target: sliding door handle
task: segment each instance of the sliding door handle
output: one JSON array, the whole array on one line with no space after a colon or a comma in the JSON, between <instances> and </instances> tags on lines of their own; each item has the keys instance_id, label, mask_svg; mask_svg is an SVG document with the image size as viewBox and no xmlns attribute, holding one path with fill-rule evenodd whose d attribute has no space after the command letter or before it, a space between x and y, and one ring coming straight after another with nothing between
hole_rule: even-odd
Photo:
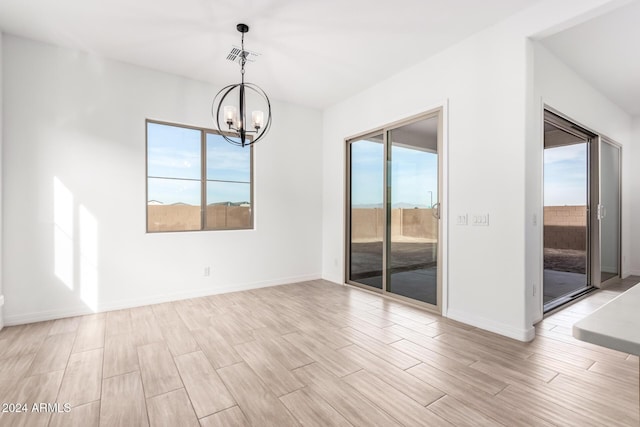
<instances>
[{"instance_id":1,"label":"sliding door handle","mask_svg":"<svg viewBox=\"0 0 640 427\"><path fill-rule=\"evenodd\" d=\"M435 203L437 204L432 205L432 213L433 217L439 220L440 218L440 202Z\"/></svg>"}]
</instances>

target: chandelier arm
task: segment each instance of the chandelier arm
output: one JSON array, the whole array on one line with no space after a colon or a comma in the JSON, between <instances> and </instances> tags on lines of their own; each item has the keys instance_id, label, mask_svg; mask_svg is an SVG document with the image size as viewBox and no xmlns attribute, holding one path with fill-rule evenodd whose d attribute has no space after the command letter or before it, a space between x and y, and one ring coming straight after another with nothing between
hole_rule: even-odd
<instances>
[{"instance_id":1,"label":"chandelier arm","mask_svg":"<svg viewBox=\"0 0 640 427\"><path fill-rule=\"evenodd\" d=\"M245 89L244 78L243 81L240 85L239 90L239 102L240 118L241 116L239 130L241 142L243 147L245 145L246 133L245 129L246 127L246 114L245 93Z\"/></svg>"}]
</instances>

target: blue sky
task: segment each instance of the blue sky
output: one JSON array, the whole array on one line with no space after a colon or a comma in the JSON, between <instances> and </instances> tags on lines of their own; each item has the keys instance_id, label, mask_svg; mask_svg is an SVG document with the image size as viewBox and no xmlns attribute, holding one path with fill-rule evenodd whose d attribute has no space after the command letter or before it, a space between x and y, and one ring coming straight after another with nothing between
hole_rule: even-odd
<instances>
[{"instance_id":1,"label":"blue sky","mask_svg":"<svg viewBox=\"0 0 640 427\"><path fill-rule=\"evenodd\" d=\"M148 176L179 178L184 180L153 178L148 179L148 200L155 200L165 204L180 203L200 205L200 176L201 172L200 151L200 131L191 129L153 123L148 123ZM207 179L211 180L207 187L207 203L250 201L250 151L248 147L241 147L230 144L216 134L207 134ZM585 143L544 149L544 206L585 205L587 198L587 147ZM407 205L426 207L437 202L437 154L430 153L397 146L392 146L392 206ZM383 200L383 145L377 142L363 140L352 143L352 205L381 205Z\"/></svg>"},{"instance_id":2,"label":"blue sky","mask_svg":"<svg viewBox=\"0 0 640 427\"><path fill-rule=\"evenodd\" d=\"M391 197L393 207L402 204L423 207L429 207L433 203L437 203L437 154L397 146L393 146L391 167L392 185ZM383 200L383 160L384 156L382 144L377 142L362 140L351 144L352 154L352 202L353 206L362 205L380 205Z\"/></svg>"},{"instance_id":3,"label":"blue sky","mask_svg":"<svg viewBox=\"0 0 640 427\"><path fill-rule=\"evenodd\" d=\"M587 144L584 143L544 149L544 206L559 206L570 205L579 206L586 205L587 199Z\"/></svg>"},{"instance_id":4,"label":"blue sky","mask_svg":"<svg viewBox=\"0 0 640 427\"><path fill-rule=\"evenodd\" d=\"M181 180L157 178L148 178L148 200L155 200L164 204L183 203L194 205L201 205L200 185L201 171L201 132L197 130L148 122L148 175L154 177L181 178ZM207 181L207 204L226 201L241 202L250 201L250 148L232 145L218 135L207 133Z\"/></svg>"},{"instance_id":5,"label":"blue sky","mask_svg":"<svg viewBox=\"0 0 640 427\"><path fill-rule=\"evenodd\" d=\"M544 149L544 202L545 206L585 205L587 198L587 147L585 143ZM437 158L435 154L394 146L392 150L392 205L405 204L420 206L430 206L429 191L433 191L433 203L437 203ZM381 143L363 140L352 143L352 205L381 205L383 200L383 147Z\"/></svg>"}]
</instances>

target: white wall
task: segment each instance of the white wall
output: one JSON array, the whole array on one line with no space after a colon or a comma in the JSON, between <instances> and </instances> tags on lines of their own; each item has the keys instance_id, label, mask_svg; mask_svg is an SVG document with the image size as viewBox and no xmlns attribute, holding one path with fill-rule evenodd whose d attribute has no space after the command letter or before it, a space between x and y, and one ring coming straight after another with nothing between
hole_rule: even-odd
<instances>
[{"instance_id":1,"label":"white wall","mask_svg":"<svg viewBox=\"0 0 640 427\"><path fill-rule=\"evenodd\" d=\"M521 340L530 340L534 337L533 318L530 308L533 298L527 266L530 245L527 227L532 212L529 203L531 188L524 172L530 168L529 147L531 120L529 100L534 86L532 52L527 37L605 9L611 0L567 0L560 9L556 1L545 1L426 60L326 110L324 116L323 169L323 277L336 282L344 282L345 138L447 103L446 140L447 191L443 200L448 263L445 272L446 299L443 303L443 312L449 317ZM489 227L458 226L450 219L465 214L490 214Z\"/></svg>"},{"instance_id":2,"label":"white wall","mask_svg":"<svg viewBox=\"0 0 640 427\"><path fill-rule=\"evenodd\" d=\"M321 112L279 102L273 103L274 121L269 137L255 147L255 172L256 230L248 231L145 234L145 118L212 128L209 106L217 88L210 85L8 35L4 36L4 139L5 207L4 264L5 321L11 324L214 293L317 278L321 272L321 129ZM67 247L54 239L54 202L59 204L61 215L72 219L72 241ZM56 258L65 266L72 265L72 278L67 285L54 274ZM60 181L72 197L66 200L62 191L54 195L54 180ZM204 266L211 266L211 277L204 277ZM97 296L88 295L97 283Z\"/></svg>"},{"instance_id":3,"label":"white wall","mask_svg":"<svg viewBox=\"0 0 640 427\"><path fill-rule=\"evenodd\" d=\"M3 80L2 75L3 61L3 34L0 30L0 330L4 327L3 305L4 307L3 285L3 277L4 273L2 264L3 244L3 237L2 233L3 227L3 178L2 162L3 144Z\"/></svg>"},{"instance_id":4,"label":"white wall","mask_svg":"<svg viewBox=\"0 0 640 427\"><path fill-rule=\"evenodd\" d=\"M532 42L534 57L534 92L530 114L531 122L535 124L527 141L527 168L528 192L527 204L538 219L542 219L542 176L543 164L542 157L543 149L542 118L543 104L551 107L591 130L608 137L622 145L622 276L627 276L630 272L630 239L631 209L630 199L632 178L630 174L631 167L631 117L620 108L591 86L574 71L568 67L538 42ZM530 284L536 284L541 290L542 282L541 274L542 266L541 248L542 244L542 229L538 226L533 226L531 217L527 225L527 244L528 280ZM541 292L531 302L530 308L533 321L539 320L542 316L542 299Z\"/></svg>"},{"instance_id":5,"label":"white wall","mask_svg":"<svg viewBox=\"0 0 640 427\"><path fill-rule=\"evenodd\" d=\"M640 168L637 166L640 165L640 117L634 117L632 125L632 145L630 148L630 160L627 168L629 179L628 193L629 193L632 216L631 217L630 244L630 253L628 258L629 270L629 274L636 275L640 275Z\"/></svg>"},{"instance_id":6,"label":"white wall","mask_svg":"<svg viewBox=\"0 0 640 427\"><path fill-rule=\"evenodd\" d=\"M444 217L450 219L461 214L490 214L490 227L457 226L450 220L444 238L448 237L448 296L444 304L447 316L521 339L529 339L530 331L521 315L524 311L523 285L524 281L524 173L524 139L525 71L524 38L510 37L504 27L499 26L482 33L325 111L324 120L324 276L332 281L344 282L344 138L429 109L448 103L448 116L445 121L448 131L448 193L443 197Z\"/></svg>"}]
</instances>

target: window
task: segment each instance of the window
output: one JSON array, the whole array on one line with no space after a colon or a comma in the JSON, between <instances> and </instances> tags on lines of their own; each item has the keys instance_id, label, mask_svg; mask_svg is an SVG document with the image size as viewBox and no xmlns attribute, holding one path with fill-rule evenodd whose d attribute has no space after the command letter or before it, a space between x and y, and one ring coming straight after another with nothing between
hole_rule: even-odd
<instances>
[{"instance_id":1,"label":"window","mask_svg":"<svg viewBox=\"0 0 640 427\"><path fill-rule=\"evenodd\" d=\"M252 147L241 147L230 144L215 131L184 126L163 123L147 120L147 232L214 230L245 229L253 229L252 176Z\"/></svg>"}]
</instances>

